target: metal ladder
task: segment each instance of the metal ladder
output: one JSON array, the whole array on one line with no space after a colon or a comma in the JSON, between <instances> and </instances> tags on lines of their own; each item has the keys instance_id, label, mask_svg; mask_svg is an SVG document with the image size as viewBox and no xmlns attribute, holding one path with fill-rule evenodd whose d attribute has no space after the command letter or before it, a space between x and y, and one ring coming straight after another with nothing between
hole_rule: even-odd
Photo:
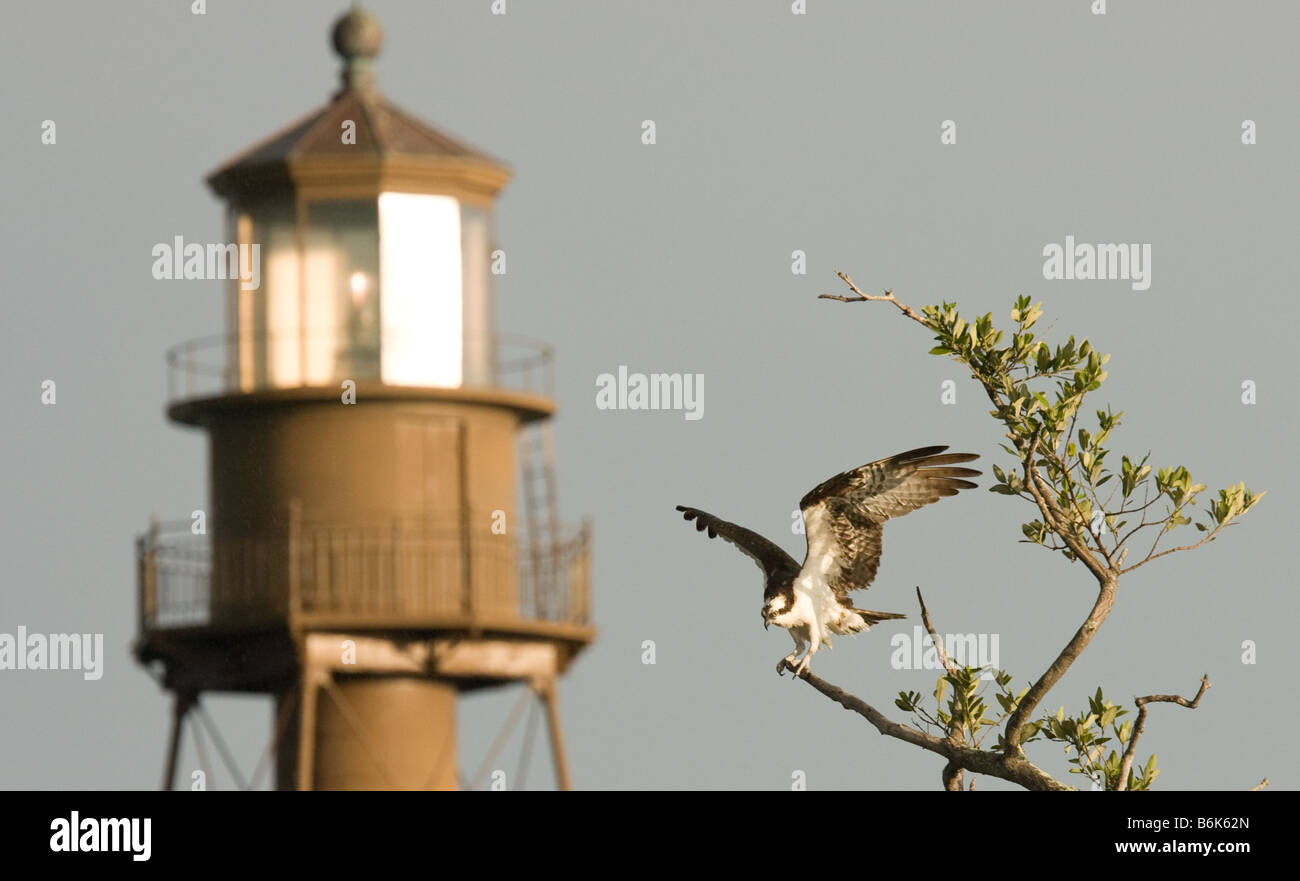
<instances>
[{"instance_id":1,"label":"metal ladder","mask_svg":"<svg viewBox=\"0 0 1300 881\"><path fill-rule=\"evenodd\" d=\"M559 583L560 527L556 487L554 439L551 420L541 419L524 426L518 434L518 451L521 473L526 546L531 568L531 581L527 589L531 591L531 613L548 620L559 620L565 611L559 607L563 600L563 592L556 589ZM525 594L525 603L530 598Z\"/></svg>"}]
</instances>

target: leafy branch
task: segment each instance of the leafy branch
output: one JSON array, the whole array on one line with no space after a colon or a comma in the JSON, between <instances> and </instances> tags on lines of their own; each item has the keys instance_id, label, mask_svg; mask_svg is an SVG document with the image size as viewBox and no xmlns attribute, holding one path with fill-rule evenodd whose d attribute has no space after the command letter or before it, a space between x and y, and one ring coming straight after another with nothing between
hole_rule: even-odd
<instances>
[{"instance_id":1,"label":"leafy branch","mask_svg":"<svg viewBox=\"0 0 1300 881\"><path fill-rule=\"evenodd\" d=\"M992 712L986 703L984 669L956 665L947 656L918 589L922 617L945 667L934 691L935 709L927 709L918 692L901 692L894 705L913 716L909 726L889 721L867 704L808 674L804 678L829 697L865 716L879 731L941 754L949 760L942 775L946 789L962 789L962 770L999 776L1033 789L1068 788L1028 762L1022 747L1038 739L1062 743L1072 770L1111 790L1147 789L1158 775L1154 756L1134 771L1135 748L1144 728L1148 702L1169 701L1194 709L1210 685L1207 676L1194 699L1159 694L1136 699L1138 714L1135 723L1120 720L1129 712L1104 699L1099 687L1086 712L1067 716L1065 709L1033 719L1038 706L1089 644L1113 607L1120 577L1160 557L1197 548L1215 539L1263 498L1240 483L1223 488L1200 512L1194 507L1206 489L1181 465L1152 466L1151 451L1115 456L1108 444L1124 413L1095 409L1095 421L1082 416L1084 399L1104 384L1109 356L1072 336L1054 347L1034 334L1043 309L1023 295L1014 302L1007 331L996 328L991 313L968 320L949 301L915 310L886 290L882 295L865 295L845 273L839 273L851 294L822 294L821 298L847 303L886 302L935 335L931 354L953 358L967 368L992 405L990 415L1001 424L1013 467L994 466L993 492L1023 499L1035 506L1037 516L1021 525L1022 542L1039 545L1085 567L1097 582L1098 594L1089 615L1046 670L1025 689L1013 693L1010 674L995 670L993 692L1001 712ZM1190 524L1202 534L1198 541L1177 544L1170 536ZM1002 729L992 749L982 748L989 731Z\"/></svg>"}]
</instances>

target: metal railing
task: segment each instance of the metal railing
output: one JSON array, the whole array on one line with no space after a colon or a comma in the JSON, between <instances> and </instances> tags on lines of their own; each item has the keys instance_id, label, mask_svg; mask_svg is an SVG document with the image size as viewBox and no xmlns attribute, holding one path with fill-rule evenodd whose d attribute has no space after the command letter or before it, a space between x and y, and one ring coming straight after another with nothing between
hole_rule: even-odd
<instances>
[{"instance_id":1,"label":"metal railing","mask_svg":"<svg viewBox=\"0 0 1300 881\"><path fill-rule=\"evenodd\" d=\"M540 547L508 535L435 527L414 520L358 524L324 523L290 514L281 526L252 535L225 534L216 524L209 535L191 535L186 524L156 524L137 541L140 632L181 627L268 625L300 617L392 622L430 620L542 621L578 625L590 624L590 531L587 525L568 531L566 539Z\"/></svg>"},{"instance_id":2,"label":"metal railing","mask_svg":"<svg viewBox=\"0 0 1300 881\"><path fill-rule=\"evenodd\" d=\"M380 366L383 347L390 343L412 346L411 335L379 337L366 344L341 329L246 336L236 333L218 334L182 342L166 351L168 401L174 401L232 393L337 384L343 380L382 381ZM504 389L551 397L554 389L553 350L547 343L516 334L478 334L467 331L463 334L461 359L462 381L458 387ZM292 377L273 376L270 366L275 348L283 346L294 369Z\"/></svg>"}]
</instances>

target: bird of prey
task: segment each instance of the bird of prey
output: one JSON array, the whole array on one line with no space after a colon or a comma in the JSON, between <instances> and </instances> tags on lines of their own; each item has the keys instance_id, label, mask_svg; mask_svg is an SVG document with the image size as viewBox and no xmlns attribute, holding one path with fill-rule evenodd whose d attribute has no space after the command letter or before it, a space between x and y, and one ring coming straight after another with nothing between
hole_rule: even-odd
<instances>
[{"instance_id":1,"label":"bird of prey","mask_svg":"<svg viewBox=\"0 0 1300 881\"><path fill-rule=\"evenodd\" d=\"M981 471L953 466L979 458L975 453L942 454L948 446L929 446L902 453L835 475L809 492L799 503L805 523L807 553L802 567L780 547L754 532L695 508L677 506L686 520L695 522L696 529L729 541L757 563L766 577L762 615L765 627L775 624L789 630L796 648L776 665L781 676L787 664L795 667L796 678L809 669L812 656L835 635L856 634L881 621L906 617L900 614L855 609L849 592L869 587L875 577L881 557L881 539L883 523L977 484L963 478L979 476Z\"/></svg>"}]
</instances>

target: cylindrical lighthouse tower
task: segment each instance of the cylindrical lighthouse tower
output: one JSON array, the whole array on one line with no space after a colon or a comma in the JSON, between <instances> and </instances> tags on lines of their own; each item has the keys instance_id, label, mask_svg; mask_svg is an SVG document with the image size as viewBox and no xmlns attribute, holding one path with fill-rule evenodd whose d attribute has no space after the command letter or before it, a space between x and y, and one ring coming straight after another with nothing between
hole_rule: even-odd
<instances>
[{"instance_id":1,"label":"cylindrical lighthouse tower","mask_svg":"<svg viewBox=\"0 0 1300 881\"><path fill-rule=\"evenodd\" d=\"M210 505L174 532L156 524L139 540L140 662L160 667L163 684L177 695L166 785L172 785L181 726L204 690L273 694L277 709L272 735L278 788L458 788L455 701L462 690L515 681L527 682L547 705L559 784L568 786L555 701L555 680L595 635L590 623L589 530L566 530L556 522L548 421L553 412L549 348L493 332L493 205L509 170L392 106L376 90L371 66L382 35L376 20L356 8L337 21L332 43L344 62L342 85L329 104L222 166L207 182L227 204L229 245L215 250L241 266L228 283L227 333L175 347L168 355L171 420L207 431L210 457Z\"/></svg>"}]
</instances>

